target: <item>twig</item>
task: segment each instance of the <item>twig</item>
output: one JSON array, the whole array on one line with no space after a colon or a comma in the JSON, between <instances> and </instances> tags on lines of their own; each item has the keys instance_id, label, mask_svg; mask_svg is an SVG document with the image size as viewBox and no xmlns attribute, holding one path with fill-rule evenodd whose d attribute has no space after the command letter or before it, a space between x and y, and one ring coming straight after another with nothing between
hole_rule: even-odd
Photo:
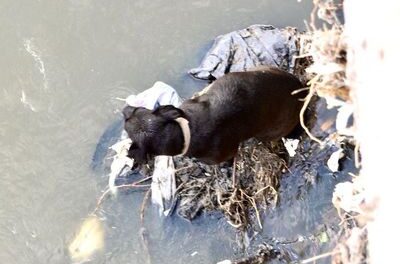
<instances>
[{"instance_id":1,"label":"twig","mask_svg":"<svg viewBox=\"0 0 400 264\"><path fill-rule=\"evenodd\" d=\"M315 262L313 261L317 260L327 257L338 254L339 253L341 252L338 251L331 251L333 252L329 252L319 255L313 257L302 261L301 264L307 264L305 263Z\"/></svg>"},{"instance_id":2,"label":"twig","mask_svg":"<svg viewBox=\"0 0 400 264\"><path fill-rule=\"evenodd\" d=\"M176 169L175 168L175 173L179 172L186 169L193 167L193 165L189 165L184 167Z\"/></svg>"},{"instance_id":3,"label":"twig","mask_svg":"<svg viewBox=\"0 0 400 264\"><path fill-rule=\"evenodd\" d=\"M237 229L243 225L242 223L236 224L233 223L229 220L227 220L227 223L231 225L233 227Z\"/></svg>"},{"instance_id":4,"label":"twig","mask_svg":"<svg viewBox=\"0 0 400 264\"><path fill-rule=\"evenodd\" d=\"M146 258L146 262L147 264L151 264L152 263L151 258L148 242L148 236L149 236L148 232L146 228L142 227L139 232L141 239L142 246L144 251L144 255Z\"/></svg>"},{"instance_id":5,"label":"twig","mask_svg":"<svg viewBox=\"0 0 400 264\"><path fill-rule=\"evenodd\" d=\"M137 188L150 187L150 185L137 185L144 182L152 178L153 177L149 176L136 182L129 184L124 185L116 186L117 189L124 188ZM108 187L106 190L98 200L97 205L96 203L96 208L93 210L92 215L95 215L100 207L105 198L111 191L110 187L109 189Z\"/></svg>"},{"instance_id":6,"label":"twig","mask_svg":"<svg viewBox=\"0 0 400 264\"><path fill-rule=\"evenodd\" d=\"M294 95L300 93L300 92L310 90L310 88L308 87L305 87L298 89L292 92L291 95Z\"/></svg>"},{"instance_id":7,"label":"twig","mask_svg":"<svg viewBox=\"0 0 400 264\"><path fill-rule=\"evenodd\" d=\"M271 188L274 192L274 193L278 192L270 185L268 185L259 190L253 195L256 196L261 192L268 188Z\"/></svg>"},{"instance_id":8,"label":"twig","mask_svg":"<svg viewBox=\"0 0 400 264\"><path fill-rule=\"evenodd\" d=\"M150 196L151 192L151 188L149 188L144 197L143 200L140 211L140 217L142 224L144 223L144 219L145 209L146 204Z\"/></svg>"},{"instance_id":9,"label":"twig","mask_svg":"<svg viewBox=\"0 0 400 264\"><path fill-rule=\"evenodd\" d=\"M304 120L304 114L314 94L314 89L311 88L313 87L315 82L319 77L318 75L314 77L309 83L311 83L310 91L309 92L305 99L305 101L302 108L300 112L300 123L303 128L307 134L311 139L315 141L321 145L323 144L323 142L314 136L312 134L308 128L306 126Z\"/></svg>"},{"instance_id":10,"label":"twig","mask_svg":"<svg viewBox=\"0 0 400 264\"><path fill-rule=\"evenodd\" d=\"M262 225L259 212L257 206L253 197L251 197L244 192L244 191L240 189L240 191L241 191L243 195L245 195L253 206L256 212L256 215L257 219L260 229L264 228L262 226Z\"/></svg>"},{"instance_id":11,"label":"twig","mask_svg":"<svg viewBox=\"0 0 400 264\"><path fill-rule=\"evenodd\" d=\"M134 182L130 184L121 185L117 186L117 189L123 188L139 186L138 185L138 184L145 182L152 178L152 176L148 176L148 177L142 179L138 181ZM139 185L140 186L145 186L146 185L144 185ZM146 186L147 187L151 185L147 185Z\"/></svg>"},{"instance_id":12,"label":"twig","mask_svg":"<svg viewBox=\"0 0 400 264\"><path fill-rule=\"evenodd\" d=\"M338 226L342 226L344 224L348 221L351 220L355 220L356 218L356 216L354 216L346 212L342 214L339 210L342 208L337 208L338 212L338 215L341 220L341 221L338 225Z\"/></svg>"},{"instance_id":13,"label":"twig","mask_svg":"<svg viewBox=\"0 0 400 264\"><path fill-rule=\"evenodd\" d=\"M292 172L286 164L285 162L283 165L285 168L285 170L286 168L288 172L292 175L294 174Z\"/></svg>"},{"instance_id":14,"label":"twig","mask_svg":"<svg viewBox=\"0 0 400 264\"><path fill-rule=\"evenodd\" d=\"M254 197L255 197L261 192L268 188L272 189L273 192L274 206L276 206L278 199L277 191L276 190L273 186L269 185L261 189L256 192L253 196ZM266 202L265 197L264 195L264 202Z\"/></svg>"}]
</instances>

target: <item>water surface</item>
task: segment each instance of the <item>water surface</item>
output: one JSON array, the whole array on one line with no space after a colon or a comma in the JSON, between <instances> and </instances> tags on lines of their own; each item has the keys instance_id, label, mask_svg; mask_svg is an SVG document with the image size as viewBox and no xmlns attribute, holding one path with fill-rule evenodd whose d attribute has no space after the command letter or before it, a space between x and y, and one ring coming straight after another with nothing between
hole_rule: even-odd
<instances>
[{"instance_id":1,"label":"water surface","mask_svg":"<svg viewBox=\"0 0 400 264\"><path fill-rule=\"evenodd\" d=\"M2 58L0 62L0 176L3 188L0 193L0 263L71 263L66 247L84 218L92 211L101 192L106 186L106 177L90 170L90 162L99 137L116 116L122 104L116 98L143 91L159 79L173 86L186 98L206 84L188 78L186 71L197 65L217 35L258 23L304 28L303 20L307 19L312 5L311 1L277 0L250 1L230 0L196 0L154 1L134 0L107 1L79 0L57 1L46 0L24 1L0 0L0 29ZM162 224L154 209L148 209L146 224L149 228L148 247L153 263L212 263L231 256L235 238L234 232L223 235L217 231L226 226L224 220L217 217L205 217L192 223L177 218ZM144 193L131 193L105 203L103 216L106 230L106 243L104 251L94 256L92 263L146 263L148 255L141 239L141 226L138 213Z\"/></svg>"}]
</instances>

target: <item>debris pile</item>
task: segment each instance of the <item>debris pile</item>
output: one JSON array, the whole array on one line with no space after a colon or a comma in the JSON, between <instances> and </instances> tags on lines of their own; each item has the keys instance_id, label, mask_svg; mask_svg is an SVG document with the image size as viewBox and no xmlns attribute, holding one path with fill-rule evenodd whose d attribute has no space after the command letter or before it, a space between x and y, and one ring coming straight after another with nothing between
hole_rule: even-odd
<instances>
[{"instance_id":1,"label":"debris pile","mask_svg":"<svg viewBox=\"0 0 400 264\"><path fill-rule=\"evenodd\" d=\"M252 139L243 143L238 152L235 173L237 181L234 183L232 177L232 166L228 162L221 165L206 165L196 160L183 157L175 157L174 161L177 165L177 170L176 172L177 180L180 184L176 191L180 201L178 208L178 213L182 216L191 220L202 210L211 211L221 211L226 217L229 224L236 228L245 229L252 219L256 220L260 228L262 228L259 209L264 209L274 207L277 202L278 196L276 191L279 186L279 178L286 167L286 163L285 159L286 153L282 143L264 143Z\"/></svg>"}]
</instances>

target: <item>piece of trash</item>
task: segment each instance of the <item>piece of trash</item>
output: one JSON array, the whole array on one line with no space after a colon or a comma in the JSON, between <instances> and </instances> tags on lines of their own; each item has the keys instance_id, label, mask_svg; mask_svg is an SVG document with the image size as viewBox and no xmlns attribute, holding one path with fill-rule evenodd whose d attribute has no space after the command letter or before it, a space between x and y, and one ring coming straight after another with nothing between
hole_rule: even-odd
<instances>
[{"instance_id":1,"label":"piece of trash","mask_svg":"<svg viewBox=\"0 0 400 264\"><path fill-rule=\"evenodd\" d=\"M120 141L116 143L112 146L110 148L114 150L116 153L113 158L113 162L111 164L109 176L109 186L111 193L116 194L117 190L115 183L117 176L121 174L127 166L130 169L133 165L133 160L127 157L128 151L132 142L131 139L127 138L125 139Z\"/></svg>"},{"instance_id":2,"label":"piece of trash","mask_svg":"<svg viewBox=\"0 0 400 264\"><path fill-rule=\"evenodd\" d=\"M172 200L176 190L175 173L175 168L173 160L171 156L156 156L154 164L154 171L152 177L151 189L152 193L152 202L159 205L159 209L160 215L166 210L168 210L168 202ZM164 213L168 215L169 211Z\"/></svg>"},{"instance_id":3,"label":"piece of trash","mask_svg":"<svg viewBox=\"0 0 400 264\"><path fill-rule=\"evenodd\" d=\"M350 122L353 115L354 110L354 106L350 104L346 103L341 106L338 110L336 121L336 130L337 130L339 134L349 136L354 136L354 128L352 122Z\"/></svg>"},{"instance_id":4,"label":"piece of trash","mask_svg":"<svg viewBox=\"0 0 400 264\"><path fill-rule=\"evenodd\" d=\"M318 235L318 239L320 243L327 243L329 240L328 234L325 232L323 232Z\"/></svg>"},{"instance_id":5,"label":"piece of trash","mask_svg":"<svg viewBox=\"0 0 400 264\"><path fill-rule=\"evenodd\" d=\"M163 212L165 216L169 213L168 202L171 201L176 189L175 176L175 169L172 157L170 156L157 156L155 159L155 164L152 179L151 189L152 197L152 202L159 205L160 211L160 216ZM162 105L174 105L175 107L179 107L182 101L175 89L161 81L156 81L153 86L137 95L130 95L125 100L126 104L133 107L143 107L152 110ZM132 142L128 137L126 131L123 131L120 141L113 145L111 148L115 153L111 166L111 171L109 175L109 187L112 193L116 194L117 188L115 182L116 178L124 173L128 169L132 168L133 164L133 160L127 157L128 151Z\"/></svg>"},{"instance_id":6,"label":"piece of trash","mask_svg":"<svg viewBox=\"0 0 400 264\"><path fill-rule=\"evenodd\" d=\"M346 182L338 183L335 188L332 198L332 202L335 207L338 211L340 216L340 208L347 212L351 212L362 213L361 205L365 199L365 194L362 187L361 188L362 184L355 180L355 182Z\"/></svg>"},{"instance_id":7,"label":"piece of trash","mask_svg":"<svg viewBox=\"0 0 400 264\"><path fill-rule=\"evenodd\" d=\"M300 141L297 139L288 139L282 138L282 140L287 151L290 157L294 157L296 154L296 150Z\"/></svg>"},{"instance_id":8,"label":"piece of trash","mask_svg":"<svg viewBox=\"0 0 400 264\"><path fill-rule=\"evenodd\" d=\"M339 168L339 160L344 156L343 151L343 149L340 149L331 154L331 155L327 162L328 168L333 172L337 172Z\"/></svg>"},{"instance_id":9,"label":"piece of trash","mask_svg":"<svg viewBox=\"0 0 400 264\"><path fill-rule=\"evenodd\" d=\"M169 216L172 211L171 208L169 209L167 209L163 211L164 216Z\"/></svg>"},{"instance_id":10,"label":"piece of trash","mask_svg":"<svg viewBox=\"0 0 400 264\"><path fill-rule=\"evenodd\" d=\"M224 260L217 263L218 264L231 264L233 263L229 260Z\"/></svg>"},{"instance_id":11,"label":"piece of trash","mask_svg":"<svg viewBox=\"0 0 400 264\"><path fill-rule=\"evenodd\" d=\"M196 68L190 70L189 72L194 78L206 80L211 80L220 78L228 72L239 72L246 71L258 66L263 65L278 67L289 72L293 73L295 64L294 58L298 52L296 42L298 33L296 28L290 27L279 29L271 25L262 25L256 24L243 29L231 32L217 37L213 45L202 60L201 64Z\"/></svg>"},{"instance_id":12,"label":"piece of trash","mask_svg":"<svg viewBox=\"0 0 400 264\"><path fill-rule=\"evenodd\" d=\"M132 95L128 96L125 100L126 104L135 107L143 107L152 110L156 108L161 105L173 105L177 107L181 104L182 100L179 96L175 89L168 85L160 81L156 81L152 87L144 91L137 95Z\"/></svg>"},{"instance_id":13,"label":"piece of trash","mask_svg":"<svg viewBox=\"0 0 400 264\"><path fill-rule=\"evenodd\" d=\"M109 148L113 149L116 153L116 155L121 156L126 156L129 149L131 143L132 143L131 139L127 138L116 143Z\"/></svg>"},{"instance_id":14,"label":"piece of trash","mask_svg":"<svg viewBox=\"0 0 400 264\"><path fill-rule=\"evenodd\" d=\"M199 253L196 251L191 254L192 257L197 255Z\"/></svg>"},{"instance_id":15,"label":"piece of trash","mask_svg":"<svg viewBox=\"0 0 400 264\"><path fill-rule=\"evenodd\" d=\"M327 109L331 109L335 107L340 107L347 103L345 103L343 100L338 99L335 97L327 95L321 95L325 100L327 105Z\"/></svg>"},{"instance_id":16,"label":"piece of trash","mask_svg":"<svg viewBox=\"0 0 400 264\"><path fill-rule=\"evenodd\" d=\"M100 220L96 217L92 217L84 221L78 233L68 248L70 256L72 260L78 262L82 262L87 261L91 257L94 252L99 250L104 247L104 231L103 226Z\"/></svg>"},{"instance_id":17,"label":"piece of trash","mask_svg":"<svg viewBox=\"0 0 400 264\"><path fill-rule=\"evenodd\" d=\"M325 75L336 73L336 72L340 72L345 70L345 67L346 66L335 63L322 63L318 64L314 63L313 65L309 66L306 70L307 73L315 73Z\"/></svg>"}]
</instances>

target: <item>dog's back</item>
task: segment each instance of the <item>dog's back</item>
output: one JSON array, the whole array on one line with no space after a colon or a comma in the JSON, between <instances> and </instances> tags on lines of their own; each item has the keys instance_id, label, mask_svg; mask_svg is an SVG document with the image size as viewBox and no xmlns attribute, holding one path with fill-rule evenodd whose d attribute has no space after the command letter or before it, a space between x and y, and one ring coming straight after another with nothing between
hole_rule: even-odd
<instances>
[{"instance_id":1,"label":"dog's back","mask_svg":"<svg viewBox=\"0 0 400 264\"><path fill-rule=\"evenodd\" d=\"M294 76L276 68L264 67L253 71L229 73L214 82L204 94L187 101L181 107L189 116L191 120L191 130L196 131L192 138L191 146L203 146L192 150L192 155L198 157L202 156L206 157L211 155L215 161L224 160L228 156L233 156L238 144L242 141L252 137L256 137L265 140L276 140L289 134L299 122L299 112L303 103L299 100L300 94L292 95L293 91L303 88L301 82ZM212 154L218 152L217 156Z\"/></svg>"}]
</instances>

